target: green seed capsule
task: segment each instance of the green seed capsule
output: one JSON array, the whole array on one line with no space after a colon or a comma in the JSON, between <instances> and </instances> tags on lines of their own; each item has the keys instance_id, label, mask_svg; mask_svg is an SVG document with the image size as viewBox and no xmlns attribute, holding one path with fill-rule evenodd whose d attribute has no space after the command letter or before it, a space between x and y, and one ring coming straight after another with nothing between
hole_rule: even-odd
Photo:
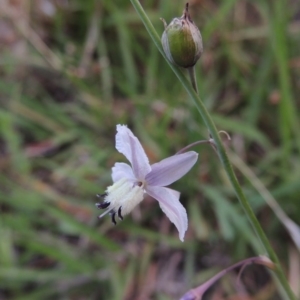
<instances>
[{"instance_id":1,"label":"green seed capsule","mask_svg":"<svg viewBox=\"0 0 300 300\"><path fill-rule=\"evenodd\" d=\"M188 2L183 13L183 15L179 18L174 18L168 26L165 21L166 20L161 19L164 23L165 29L161 39L163 48L166 55L170 62L176 65L181 67L188 68L194 66L201 55L203 51L203 47L202 38L199 30L192 20L188 11Z\"/></svg>"}]
</instances>

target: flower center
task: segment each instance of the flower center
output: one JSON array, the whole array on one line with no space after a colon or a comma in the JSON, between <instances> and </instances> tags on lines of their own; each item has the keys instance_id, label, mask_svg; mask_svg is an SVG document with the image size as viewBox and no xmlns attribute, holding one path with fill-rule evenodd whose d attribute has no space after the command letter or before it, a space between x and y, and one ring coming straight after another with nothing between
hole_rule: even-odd
<instances>
[{"instance_id":1,"label":"flower center","mask_svg":"<svg viewBox=\"0 0 300 300\"><path fill-rule=\"evenodd\" d=\"M134 183L130 182L128 179L124 178L116 182L111 186L108 187L105 194L103 194L104 199L104 203L97 203L96 206L103 209L107 208L107 210L102 214L98 217L100 218L109 212L111 214L113 223L116 225L115 216L117 212L119 219L123 219L123 216L129 214L133 209L137 205L143 200L144 194L144 190L143 188L145 183L143 181L139 181Z\"/></svg>"}]
</instances>

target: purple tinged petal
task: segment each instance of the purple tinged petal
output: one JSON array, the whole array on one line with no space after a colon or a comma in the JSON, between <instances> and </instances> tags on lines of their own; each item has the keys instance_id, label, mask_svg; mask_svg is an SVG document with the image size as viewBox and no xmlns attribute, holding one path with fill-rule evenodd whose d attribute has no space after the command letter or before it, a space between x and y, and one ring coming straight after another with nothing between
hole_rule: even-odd
<instances>
[{"instance_id":1,"label":"purple tinged petal","mask_svg":"<svg viewBox=\"0 0 300 300\"><path fill-rule=\"evenodd\" d=\"M130 139L132 148L132 157L131 161L133 172L135 176L138 180L144 180L146 176L151 170L151 166L150 166L148 158L145 153L141 145L136 137L131 137L130 135Z\"/></svg>"},{"instance_id":2,"label":"purple tinged petal","mask_svg":"<svg viewBox=\"0 0 300 300\"><path fill-rule=\"evenodd\" d=\"M116 144L116 149L126 157L130 162L131 164L131 159L132 155L131 146L129 137L132 132L124 125L117 125Z\"/></svg>"},{"instance_id":3,"label":"purple tinged petal","mask_svg":"<svg viewBox=\"0 0 300 300\"><path fill-rule=\"evenodd\" d=\"M114 183L118 181L123 178L126 178L130 180L130 181L134 181L135 179L131 166L125 163L115 163L115 164L112 168L112 179Z\"/></svg>"},{"instance_id":4,"label":"purple tinged petal","mask_svg":"<svg viewBox=\"0 0 300 300\"><path fill-rule=\"evenodd\" d=\"M155 186L146 186L146 192L158 201L162 210L176 227L179 232L179 237L182 242L184 240L184 236L188 226L188 221L187 214L185 209L179 201L180 193L174 190L168 188Z\"/></svg>"},{"instance_id":5,"label":"purple tinged petal","mask_svg":"<svg viewBox=\"0 0 300 300\"><path fill-rule=\"evenodd\" d=\"M185 175L193 166L196 162L198 157L197 153L193 151L190 151L185 153L172 156L152 165L151 168L151 172L146 175L146 179L147 183L151 186L167 186L176 181Z\"/></svg>"},{"instance_id":6,"label":"purple tinged petal","mask_svg":"<svg viewBox=\"0 0 300 300\"><path fill-rule=\"evenodd\" d=\"M124 125L117 125L116 144L116 148L120 153L124 154L132 166L133 172L137 179L143 180L148 173L149 173L151 169L148 158L145 153L144 150L139 141L133 134L130 129L129 129Z\"/></svg>"}]
</instances>

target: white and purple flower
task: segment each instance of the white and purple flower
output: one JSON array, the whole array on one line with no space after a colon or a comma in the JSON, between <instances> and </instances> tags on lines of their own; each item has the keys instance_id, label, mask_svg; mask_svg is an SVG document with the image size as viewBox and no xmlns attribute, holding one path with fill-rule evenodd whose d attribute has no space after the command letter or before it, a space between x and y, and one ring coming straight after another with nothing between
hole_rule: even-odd
<instances>
[{"instance_id":1,"label":"white and purple flower","mask_svg":"<svg viewBox=\"0 0 300 300\"><path fill-rule=\"evenodd\" d=\"M114 184L108 187L105 194L99 196L104 197L104 202L96 204L97 208L106 209L106 211L98 217L100 218L109 213L112 215L112 221L116 224L115 218L116 214L121 219L132 211L134 207L140 203L144 198L145 192L157 200L162 210L175 225L179 232L179 237L182 242L188 226L187 214L185 209L179 201L180 194L178 191L165 187L184 176L193 166L197 162L198 155L195 151L191 151L169 157L157 163L150 165L147 157L139 141L125 125L117 125L116 144L116 149L127 158L131 165L124 163L116 163L112 169L112 179Z\"/></svg>"}]
</instances>

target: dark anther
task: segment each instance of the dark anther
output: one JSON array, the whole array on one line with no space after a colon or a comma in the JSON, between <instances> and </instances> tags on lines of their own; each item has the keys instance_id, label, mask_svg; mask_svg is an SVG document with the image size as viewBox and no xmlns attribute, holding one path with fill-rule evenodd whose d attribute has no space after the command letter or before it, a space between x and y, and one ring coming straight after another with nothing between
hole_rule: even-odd
<instances>
[{"instance_id":1,"label":"dark anther","mask_svg":"<svg viewBox=\"0 0 300 300\"><path fill-rule=\"evenodd\" d=\"M102 193L104 194L99 194L95 195L99 198L102 198L108 195L106 194L108 193Z\"/></svg>"},{"instance_id":2,"label":"dark anther","mask_svg":"<svg viewBox=\"0 0 300 300\"><path fill-rule=\"evenodd\" d=\"M98 209L103 209L107 208L110 204L110 202L105 202L101 203L97 203L95 204Z\"/></svg>"},{"instance_id":3,"label":"dark anther","mask_svg":"<svg viewBox=\"0 0 300 300\"><path fill-rule=\"evenodd\" d=\"M114 224L115 226L117 224L115 218L116 213L115 212L111 214L112 221Z\"/></svg>"},{"instance_id":4,"label":"dark anther","mask_svg":"<svg viewBox=\"0 0 300 300\"><path fill-rule=\"evenodd\" d=\"M123 215L122 217L121 211L122 207L120 206L118 210L118 215L119 219L123 220Z\"/></svg>"}]
</instances>

